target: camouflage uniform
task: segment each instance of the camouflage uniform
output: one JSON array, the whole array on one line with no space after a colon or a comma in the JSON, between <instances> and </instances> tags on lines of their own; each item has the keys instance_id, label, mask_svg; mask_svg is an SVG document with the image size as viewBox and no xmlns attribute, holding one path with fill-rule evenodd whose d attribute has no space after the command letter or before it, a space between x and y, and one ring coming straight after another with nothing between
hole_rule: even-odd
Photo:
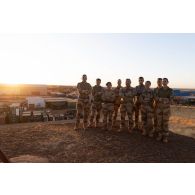
<instances>
[{"instance_id":1,"label":"camouflage uniform","mask_svg":"<svg viewBox=\"0 0 195 195\"><path fill-rule=\"evenodd\" d=\"M142 125L143 131L143 135L150 135L148 136L152 137L154 132L153 127L153 122L154 110L153 106L154 100L154 93L152 89L145 89L141 95L140 94L141 110Z\"/></svg>"},{"instance_id":2,"label":"camouflage uniform","mask_svg":"<svg viewBox=\"0 0 195 195\"><path fill-rule=\"evenodd\" d=\"M96 127L98 123L99 124L101 109L102 111L102 99L103 87L97 85L95 86L94 86L92 90L93 100L91 115L90 120L90 125L92 125L94 120L95 114L96 116Z\"/></svg>"},{"instance_id":3,"label":"camouflage uniform","mask_svg":"<svg viewBox=\"0 0 195 195\"><path fill-rule=\"evenodd\" d=\"M125 87L120 90L120 95L122 99L121 108L120 107L121 117L121 127L122 129L125 128L125 119L126 113L127 113L129 121L129 130L131 130L133 126L133 113L134 101L135 93L135 89L131 87Z\"/></svg>"},{"instance_id":4,"label":"camouflage uniform","mask_svg":"<svg viewBox=\"0 0 195 195\"><path fill-rule=\"evenodd\" d=\"M143 85L138 85L138 87L137 85L135 89L136 93L136 98L134 110L135 114L135 126L138 127L139 127L139 116L140 112L141 104L139 100L141 98L139 98L141 94L142 94L145 89L145 86Z\"/></svg>"},{"instance_id":5,"label":"camouflage uniform","mask_svg":"<svg viewBox=\"0 0 195 195\"><path fill-rule=\"evenodd\" d=\"M103 125L105 129L112 129L112 123L113 119L112 116L113 118L114 106L115 94L113 90L109 90L105 89L102 95L103 107ZM109 119L109 123L108 121Z\"/></svg>"},{"instance_id":6,"label":"camouflage uniform","mask_svg":"<svg viewBox=\"0 0 195 195\"><path fill-rule=\"evenodd\" d=\"M154 105L154 129L156 132L157 128L157 113L156 112L157 104L155 100ZM154 89L154 96L159 92L157 91L161 88L157 87Z\"/></svg>"},{"instance_id":7,"label":"camouflage uniform","mask_svg":"<svg viewBox=\"0 0 195 195\"><path fill-rule=\"evenodd\" d=\"M84 124L85 128L88 122L88 118L90 113L91 103L90 97L92 89L91 85L89 83L85 82L82 82L78 83L77 87L79 94L79 96L77 104L77 109L76 124L77 128L79 125L81 116L83 116L83 117Z\"/></svg>"},{"instance_id":8,"label":"camouflage uniform","mask_svg":"<svg viewBox=\"0 0 195 195\"><path fill-rule=\"evenodd\" d=\"M155 95L155 99L157 104L156 106L157 122L157 131L159 136L168 137L169 133L168 122L169 124L170 112L170 107L171 101L173 97L173 91L172 89L168 87L167 88L161 87Z\"/></svg>"},{"instance_id":9,"label":"camouflage uniform","mask_svg":"<svg viewBox=\"0 0 195 195\"><path fill-rule=\"evenodd\" d=\"M115 94L114 109L114 114L113 121L116 126L116 121L118 113L118 111L120 107L121 103L120 90L122 87L117 86L114 90Z\"/></svg>"}]
</instances>

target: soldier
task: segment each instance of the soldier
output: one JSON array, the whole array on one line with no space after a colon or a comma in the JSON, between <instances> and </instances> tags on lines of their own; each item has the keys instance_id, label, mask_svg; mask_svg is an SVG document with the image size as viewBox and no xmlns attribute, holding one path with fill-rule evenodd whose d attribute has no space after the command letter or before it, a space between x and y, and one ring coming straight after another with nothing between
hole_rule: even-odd
<instances>
[{"instance_id":1,"label":"soldier","mask_svg":"<svg viewBox=\"0 0 195 195\"><path fill-rule=\"evenodd\" d=\"M114 110L113 125L116 126L116 121L118 113L119 107L120 109L121 102L121 98L119 92L120 94L120 89L123 87L121 86L122 82L120 78L117 83L118 84L116 88L114 89L115 95Z\"/></svg>"},{"instance_id":2,"label":"soldier","mask_svg":"<svg viewBox=\"0 0 195 195\"><path fill-rule=\"evenodd\" d=\"M77 84L77 88L79 95L78 101L77 104L77 112L76 119L75 130L77 130L79 129L80 119L83 114L83 126L84 130L85 130L88 124L88 119L90 111L91 104L90 95L91 97L92 88L90 84L88 83L87 82L87 75L83 75L82 78L82 82L81 82Z\"/></svg>"},{"instance_id":3,"label":"soldier","mask_svg":"<svg viewBox=\"0 0 195 195\"><path fill-rule=\"evenodd\" d=\"M157 81L157 86L154 90L154 95L157 94L159 89L162 88L162 78L158 78ZM154 102L154 129L156 133L157 125L157 121L156 106L156 102Z\"/></svg>"},{"instance_id":4,"label":"soldier","mask_svg":"<svg viewBox=\"0 0 195 195\"><path fill-rule=\"evenodd\" d=\"M120 113L121 111L121 126L119 131L120 131L124 130L125 126L125 119L126 113L128 116L128 131L130 132L132 131L133 123L133 108L134 104L135 90L132 86L131 88L131 81L130 79L126 79L126 87L120 89L120 95L122 99Z\"/></svg>"},{"instance_id":5,"label":"soldier","mask_svg":"<svg viewBox=\"0 0 195 195\"><path fill-rule=\"evenodd\" d=\"M146 81L145 84L145 89L141 95L140 96L141 110L142 126L143 130L142 134L145 136L148 135L149 137L153 137L154 130L153 129L153 121L154 111L153 107L154 99L154 93L152 89L150 89L151 83L150 81Z\"/></svg>"},{"instance_id":6,"label":"soldier","mask_svg":"<svg viewBox=\"0 0 195 195\"><path fill-rule=\"evenodd\" d=\"M159 89L157 93L155 95L155 99L157 104L156 108L157 120L157 131L158 135L157 137L157 141L161 141L161 140L165 143L169 142L168 141L169 131L168 122L169 124L170 112L170 104L172 103L173 97L173 90L167 86L169 82L167 78L164 78L163 81L163 87Z\"/></svg>"},{"instance_id":7,"label":"soldier","mask_svg":"<svg viewBox=\"0 0 195 195\"><path fill-rule=\"evenodd\" d=\"M139 77L139 84L140 85L136 86L135 91L136 89L136 98L134 110L135 114L135 129L138 129L139 127L139 117L141 104L139 100L140 95L142 94L145 89L144 83L144 79L143 77Z\"/></svg>"},{"instance_id":8,"label":"soldier","mask_svg":"<svg viewBox=\"0 0 195 195\"><path fill-rule=\"evenodd\" d=\"M112 130L112 124L113 118L114 106L115 94L113 90L112 91L112 86L111 82L108 82L106 85L107 87L104 91L102 95L103 107L103 128L106 130Z\"/></svg>"},{"instance_id":9,"label":"soldier","mask_svg":"<svg viewBox=\"0 0 195 195\"><path fill-rule=\"evenodd\" d=\"M101 82L101 79L97 78L99 79L96 79L96 84L93 88L92 90L93 100L91 115L90 119L90 123L89 127L93 127L93 124L95 116L96 114L96 125L94 126L99 127L100 115L102 108L102 99L103 87L100 86Z\"/></svg>"}]
</instances>

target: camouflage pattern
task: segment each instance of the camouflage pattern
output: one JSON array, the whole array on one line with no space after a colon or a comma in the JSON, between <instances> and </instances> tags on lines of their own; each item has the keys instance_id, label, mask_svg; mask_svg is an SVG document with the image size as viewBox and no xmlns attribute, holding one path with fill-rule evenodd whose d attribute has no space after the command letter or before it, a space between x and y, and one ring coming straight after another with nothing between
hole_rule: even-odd
<instances>
[{"instance_id":1,"label":"camouflage pattern","mask_svg":"<svg viewBox=\"0 0 195 195\"><path fill-rule=\"evenodd\" d=\"M138 87L137 85L135 89L136 93L136 99L134 108L135 116L135 126L138 127L139 125L139 117L141 109L141 104L139 98L140 100L140 95L142 94L145 89L145 86L143 85L138 85Z\"/></svg>"},{"instance_id":2,"label":"camouflage pattern","mask_svg":"<svg viewBox=\"0 0 195 195\"><path fill-rule=\"evenodd\" d=\"M118 113L121 103L120 89L123 88L118 86L114 89L115 96L114 107L114 115L113 119L114 125L116 122L116 121Z\"/></svg>"},{"instance_id":3,"label":"camouflage pattern","mask_svg":"<svg viewBox=\"0 0 195 195\"><path fill-rule=\"evenodd\" d=\"M114 110L114 106L115 94L113 90L111 90L105 89L102 95L103 107L103 125L105 129L112 129L113 115Z\"/></svg>"},{"instance_id":4,"label":"camouflage pattern","mask_svg":"<svg viewBox=\"0 0 195 195\"><path fill-rule=\"evenodd\" d=\"M135 89L132 87L125 87L120 90L120 95L122 99L120 111L121 113L121 127L122 129L125 128L125 118L126 114L128 115L129 125L128 123L129 127L128 125L129 130L131 130L133 126L133 111L134 103L134 99L136 92L135 94Z\"/></svg>"},{"instance_id":5,"label":"camouflage pattern","mask_svg":"<svg viewBox=\"0 0 195 195\"><path fill-rule=\"evenodd\" d=\"M148 135L152 137L153 135L154 130L153 127L153 123L154 109L153 105L154 101L154 93L152 89L145 89L141 95L140 94L141 111L141 116L143 132L144 135Z\"/></svg>"},{"instance_id":6,"label":"camouflage pattern","mask_svg":"<svg viewBox=\"0 0 195 195\"><path fill-rule=\"evenodd\" d=\"M80 119L83 115L83 120L85 127L88 123L88 120L90 112L91 104L90 95L91 97L92 88L90 84L86 82L82 82L78 83L77 87L79 94L79 96L77 104L77 109L76 122L76 126L78 126L80 122Z\"/></svg>"},{"instance_id":7,"label":"camouflage pattern","mask_svg":"<svg viewBox=\"0 0 195 195\"><path fill-rule=\"evenodd\" d=\"M172 89L168 87L167 88L161 87L155 95L156 106L157 122L157 131L158 135L165 137L168 137L169 133L169 127L168 127L170 115L170 106L173 96L173 91Z\"/></svg>"},{"instance_id":8,"label":"camouflage pattern","mask_svg":"<svg viewBox=\"0 0 195 195\"><path fill-rule=\"evenodd\" d=\"M157 112L156 114L157 104L155 100L154 103L154 130L157 131ZM154 95L155 97L158 93L158 90L161 88L157 87L154 89Z\"/></svg>"},{"instance_id":9,"label":"camouflage pattern","mask_svg":"<svg viewBox=\"0 0 195 195\"><path fill-rule=\"evenodd\" d=\"M95 85L92 90L93 100L91 113L90 122L91 126L93 124L95 116L96 116L96 126L99 123L101 111L102 109L102 101L103 87L96 85Z\"/></svg>"}]
</instances>

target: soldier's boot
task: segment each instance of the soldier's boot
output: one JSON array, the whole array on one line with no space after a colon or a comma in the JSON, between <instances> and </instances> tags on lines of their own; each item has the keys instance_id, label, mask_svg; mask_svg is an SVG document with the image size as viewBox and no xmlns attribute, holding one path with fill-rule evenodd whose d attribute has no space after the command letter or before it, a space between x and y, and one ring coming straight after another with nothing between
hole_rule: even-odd
<instances>
[{"instance_id":1,"label":"soldier's boot","mask_svg":"<svg viewBox=\"0 0 195 195\"><path fill-rule=\"evenodd\" d=\"M90 122L90 125L89 123L88 128L93 128L94 127L94 123L92 122Z\"/></svg>"},{"instance_id":2,"label":"soldier's boot","mask_svg":"<svg viewBox=\"0 0 195 195\"><path fill-rule=\"evenodd\" d=\"M154 131L153 130L154 129L150 130L148 136L151 138L155 137L154 136Z\"/></svg>"},{"instance_id":3,"label":"soldier's boot","mask_svg":"<svg viewBox=\"0 0 195 195\"><path fill-rule=\"evenodd\" d=\"M117 132L121 132L122 131L120 127L117 129Z\"/></svg>"},{"instance_id":4,"label":"soldier's boot","mask_svg":"<svg viewBox=\"0 0 195 195\"><path fill-rule=\"evenodd\" d=\"M108 130L107 125L108 124L103 124L102 129L103 130Z\"/></svg>"},{"instance_id":5,"label":"soldier's boot","mask_svg":"<svg viewBox=\"0 0 195 195\"><path fill-rule=\"evenodd\" d=\"M77 131L79 130L79 125L78 121L75 125L74 130Z\"/></svg>"},{"instance_id":6,"label":"soldier's boot","mask_svg":"<svg viewBox=\"0 0 195 195\"><path fill-rule=\"evenodd\" d=\"M100 128L101 126L100 127L100 122L98 121L96 121L95 128Z\"/></svg>"},{"instance_id":7,"label":"soldier's boot","mask_svg":"<svg viewBox=\"0 0 195 195\"><path fill-rule=\"evenodd\" d=\"M125 125L121 124L123 125L120 125L120 132L124 131L125 129Z\"/></svg>"},{"instance_id":8,"label":"soldier's boot","mask_svg":"<svg viewBox=\"0 0 195 195\"><path fill-rule=\"evenodd\" d=\"M167 137L163 137L162 143L163 142L164 143L168 143L168 138Z\"/></svg>"},{"instance_id":9,"label":"soldier's boot","mask_svg":"<svg viewBox=\"0 0 195 195\"><path fill-rule=\"evenodd\" d=\"M133 126L131 122L129 120L128 125L128 129L127 129L129 133L132 133L132 126Z\"/></svg>"},{"instance_id":10,"label":"soldier's boot","mask_svg":"<svg viewBox=\"0 0 195 195\"><path fill-rule=\"evenodd\" d=\"M156 139L157 141L161 141L163 137L162 134L158 134L157 138Z\"/></svg>"},{"instance_id":11,"label":"soldier's boot","mask_svg":"<svg viewBox=\"0 0 195 195\"><path fill-rule=\"evenodd\" d=\"M88 126L89 125L85 122L84 124L83 122L83 130L86 130Z\"/></svg>"},{"instance_id":12,"label":"soldier's boot","mask_svg":"<svg viewBox=\"0 0 195 195\"><path fill-rule=\"evenodd\" d=\"M116 119L113 119L113 127L117 127L117 123Z\"/></svg>"},{"instance_id":13,"label":"soldier's boot","mask_svg":"<svg viewBox=\"0 0 195 195\"><path fill-rule=\"evenodd\" d=\"M108 127L108 131L112 131L112 125L109 125Z\"/></svg>"},{"instance_id":14,"label":"soldier's boot","mask_svg":"<svg viewBox=\"0 0 195 195\"><path fill-rule=\"evenodd\" d=\"M132 127L128 127L128 132L131 133L132 133Z\"/></svg>"},{"instance_id":15,"label":"soldier's boot","mask_svg":"<svg viewBox=\"0 0 195 195\"><path fill-rule=\"evenodd\" d=\"M155 137L154 136L153 132L150 132L148 136L151 138Z\"/></svg>"},{"instance_id":16,"label":"soldier's boot","mask_svg":"<svg viewBox=\"0 0 195 195\"><path fill-rule=\"evenodd\" d=\"M137 122L134 126L134 129L137 130L139 129L139 126Z\"/></svg>"},{"instance_id":17,"label":"soldier's boot","mask_svg":"<svg viewBox=\"0 0 195 195\"><path fill-rule=\"evenodd\" d=\"M143 129L142 131L142 135L145 136L147 135L147 133L146 129Z\"/></svg>"}]
</instances>

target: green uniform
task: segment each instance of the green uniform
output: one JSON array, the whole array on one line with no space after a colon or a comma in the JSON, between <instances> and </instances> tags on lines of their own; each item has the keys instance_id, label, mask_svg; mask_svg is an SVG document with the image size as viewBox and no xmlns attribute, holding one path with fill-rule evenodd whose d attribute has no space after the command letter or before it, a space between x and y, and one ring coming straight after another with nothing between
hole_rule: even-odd
<instances>
[{"instance_id":1,"label":"green uniform","mask_svg":"<svg viewBox=\"0 0 195 195\"><path fill-rule=\"evenodd\" d=\"M157 131L157 113L156 114L157 102L156 101L154 102L154 130ZM158 93L158 91L160 88L159 87L157 87L154 89L154 96ZM161 88L163 88L161 87Z\"/></svg>"},{"instance_id":2,"label":"green uniform","mask_svg":"<svg viewBox=\"0 0 195 195\"><path fill-rule=\"evenodd\" d=\"M126 114L127 114L129 122L128 126L129 130L131 130L133 126L133 112L134 102L134 98L136 93L134 88L132 87L125 87L120 90L120 95L122 99L120 113L121 111L121 127L122 129L125 128L125 118Z\"/></svg>"},{"instance_id":3,"label":"green uniform","mask_svg":"<svg viewBox=\"0 0 195 195\"><path fill-rule=\"evenodd\" d=\"M141 110L142 126L143 130L143 134L153 136L153 131L154 133L153 126L153 122L154 110L153 106L154 100L154 94L153 90L149 89L145 89L141 95L140 96Z\"/></svg>"},{"instance_id":4,"label":"green uniform","mask_svg":"<svg viewBox=\"0 0 195 195\"><path fill-rule=\"evenodd\" d=\"M90 120L90 124L92 125L96 114L96 126L99 123L101 111L102 109L102 101L103 87L95 85L92 90L93 99L92 108Z\"/></svg>"},{"instance_id":5,"label":"green uniform","mask_svg":"<svg viewBox=\"0 0 195 195\"><path fill-rule=\"evenodd\" d=\"M121 103L120 90L122 87L117 86L114 90L115 94L114 109L114 113L113 122L116 123L116 121L118 113Z\"/></svg>"},{"instance_id":6,"label":"green uniform","mask_svg":"<svg viewBox=\"0 0 195 195\"><path fill-rule=\"evenodd\" d=\"M167 88L161 87L155 95L156 105L157 123L157 129L158 135L166 137L169 135L169 127L168 127L170 115L170 106L173 96L173 91L172 89L168 87Z\"/></svg>"},{"instance_id":7,"label":"green uniform","mask_svg":"<svg viewBox=\"0 0 195 195\"><path fill-rule=\"evenodd\" d=\"M138 87L137 85L135 89L136 91L136 98L134 110L135 114L135 126L138 127L139 125L139 117L141 108L141 104L139 100L141 98L139 98L141 94L142 94L145 89L145 85L138 85Z\"/></svg>"},{"instance_id":8,"label":"green uniform","mask_svg":"<svg viewBox=\"0 0 195 195\"><path fill-rule=\"evenodd\" d=\"M77 109L76 122L76 126L78 126L79 125L81 116L83 116L84 124L86 126L88 122L88 118L90 113L91 104L90 95L91 97L92 88L90 84L86 82L80 82L79 84L78 82L77 88L79 95L78 101L77 104Z\"/></svg>"},{"instance_id":9,"label":"green uniform","mask_svg":"<svg viewBox=\"0 0 195 195\"><path fill-rule=\"evenodd\" d=\"M105 129L112 129L113 115L114 110L114 106L115 94L113 90L111 90L105 89L102 95L103 107L103 124Z\"/></svg>"}]
</instances>

